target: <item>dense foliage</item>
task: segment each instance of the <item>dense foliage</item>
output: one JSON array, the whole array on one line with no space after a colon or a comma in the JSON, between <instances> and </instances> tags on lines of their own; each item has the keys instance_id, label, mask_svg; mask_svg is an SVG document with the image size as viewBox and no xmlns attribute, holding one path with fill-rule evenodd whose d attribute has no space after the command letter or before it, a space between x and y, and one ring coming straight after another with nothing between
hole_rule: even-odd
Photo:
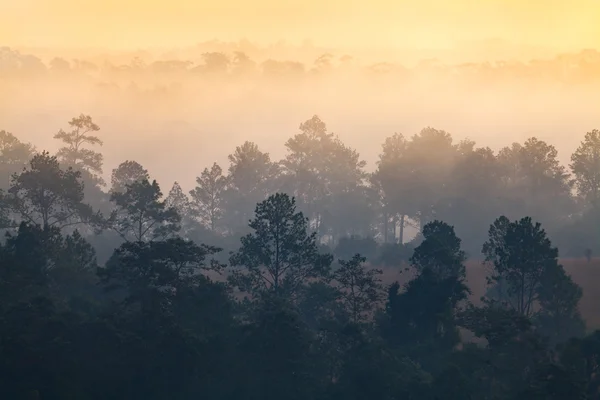
<instances>
[{"instance_id":1,"label":"dense foliage","mask_svg":"<svg viewBox=\"0 0 600 400\"><path fill-rule=\"evenodd\" d=\"M1 199L2 221L6 236L0 247L0 397L10 399L316 399L599 399L596 365L600 333L588 333L577 307L583 292L559 263L559 250L549 238L556 236L558 247L577 254L579 245L595 250L596 232L589 221L597 220L597 131L590 132L572 158L572 174L558 162L555 147L534 138L494 153L471 142L454 143L449 133L428 127L410 139L397 134L386 141L376 173L368 174L358 152L344 145L317 116L300 125L300 132L287 142L288 156L279 163L248 141L232 153L228 170L215 164L201 172L189 198L176 182L166 197L141 164L127 160L113 171L110 189L101 177L103 156L85 147L103 142L89 133L101 131L88 115L72 119L69 132L61 131L55 136L66 144L55 157L1 132L0 167L14 174ZM479 256L488 272L488 294L477 304L470 303L465 261ZM378 263L407 273L406 284L383 285ZM419 232L410 242L406 236L410 227Z\"/></svg>"}]
</instances>

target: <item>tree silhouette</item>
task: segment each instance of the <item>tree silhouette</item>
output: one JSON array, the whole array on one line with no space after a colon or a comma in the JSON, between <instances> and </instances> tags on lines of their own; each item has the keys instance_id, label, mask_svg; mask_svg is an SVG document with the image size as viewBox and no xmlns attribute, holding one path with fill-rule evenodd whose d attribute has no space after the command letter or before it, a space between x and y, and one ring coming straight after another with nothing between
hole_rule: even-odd
<instances>
[{"instance_id":1,"label":"tree silhouette","mask_svg":"<svg viewBox=\"0 0 600 400\"><path fill-rule=\"evenodd\" d=\"M117 232L124 240L139 242L165 238L177 232L180 228L181 217L173 207L167 207L165 200L161 200L162 193L156 181L141 180L127 185L125 192L112 192L111 201L115 203L116 208L111 214L107 222L109 226Z\"/></svg>"},{"instance_id":2,"label":"tree silhouette","mask_svg":"<svg viewBox=\"0 0 600 400\"><path fill-rule=\"evenodd\" d=\"M336 269L333 274L333 278L338 284L342 301L343 301L354 323L364 322L365 314L373 311L383 296L383 288L380 277L383 271L376 269L368 269L364 265L366 259L357 253L353 258L347 261L339 260L340 268Z\"/></svg>"},{"instance_id":3,"label":"tree silhouette","mask_svg":"<svg viewBox=\"0 0 600 400\"><path fill-rule=\"evenodd\" d=\"M71 130L67 132L61 129L58 133L54 135L54 138L62 141L65 145L65 147L60 148L57 154L58 160L65 165L74 169L84 171L91 174L98 183L104 184L103 179L98 175L102 173L103 154L84 148L85 145L98 145L102 146L103 142L96 136L90 133L99 131L100 127L92 121L91 116L82 114L79 117L73 118L68 123Z\"/></svg>"},{"instance_id":4,"label":"tree silhouette","mask_svg":"<svg viewBox=\"0 0 600 400\"><path fill-rule=\"evenodd\" d=\"M149 180L150 178L147 170L142 167L138 162L127 160L119 165L117 168L112 171L111 180L111 192L121 192L126 190L127 185L145 180Z\"/></svg>"},{"instance_id":5,"label":"tree silhouette","mask_svg":"<svg viewBox=\"0 0 600 400\"><path fill-rule=\"evenodd\" d=\"M240 289L250 292L255 295L272 292L276 295L294 299L301 287L308 283L310 279L326 278L333 256L320 254L316 241L316 233L308 234L307 229L307 221L301 212L296 211L295 200L284 194L276 193L257 205L254 219L249 224L253 232L248 234L241 239L242 246L230 259L231 266L242 267L234 272L233 281Z\"/></svg>"},{"instance_id":6,"label":"tree silhouette","mask_svg":"<svg viewBox=\"0 0 600 400\"><path fill-rule=\"evenodd\" d=\"M242 146L238 146L233 154L227 156L230 162L227 189L224 193L225 208L228 225L236 228L245 227L252 214L252 211L256 204L262 201L269 195L275 192L274 184L278 172L277 167L271 160L269 154L262 152L255 143L245 142Z\"/></svg>"},{"instance_id":7,"label":"tree silhouette","mask_svg":"<svg viewBox=\"0 0 600 400\"><path fill-rule=\"evenodd\" d=\"M416 207L410 193L410 174L408 169L407 154L408 143L402 134L397 133L392 136L387 138L382 146L382 152L377 163L377 169L371 177L372 184L377 187L380 192L381 210L381 216L383 223L383 228L384 242L389 243L390 224L392 228L394 241L398 224L399 230L398 239L400 244L404 243L404 230L406 223L406 219L416 214Z\"/></svg>"},{"instance_id":8,"label":"tree silhouette","mask_svg":"<svg viewBox=\"0 0 600 400\"><path fill-rule=\"evenodd\" d=\"M27 166L35 151L35 147L29 143L24 143L12 134L3 130L0 130L0 172L2 175L2 180L0 184L0 188L4 189L8 189L12 174L19 172L25 167Z\"/></svg>"},{"instance_id":9,"label":"tree silhouette","mask_svg":"<svg viewBox=\"0 0 600 400\"><path fill-rule=\"evenodd\" d=\"M467 258L465 253L461 249L461 241L456 235L452 226L440 221L434 221L427 224L423 229L423 240L419 246L415 248L413 256L409 260L411 265L420 273L426 269L430 270L434 275L441 279L452 277L462 280L466 278L466 272L464 264Z\"/></svg>"},{"instance_id":10,"label":"tree silhouette","mask_svg":"<svg viewBox=\"0 0 600 400\"><path fill-rule=\"evenodd\" d=\"M512 223L505 217L500 217L490 226L488 240L484 245L482 251L486 257L486 262L492 263L493 271L489 279L491 284L501 282L507 286L502 289L502 300L519 314L528 317L534 313L534 304L537 299L539 287L547 270L558 267L558 250L552 245L540 223L533 223L530 217L526 217Z\"/></svg>"},{"instance_id":11,"label":"tree silhouette","mask_svg":"<svg viewBox=\"0 0 600 400\"><path fill-rule=\"evenodd\" d=\"M19 215L22 220L44 227L55 227L62 228L72 225L91 221L93 214L91 207L84 203L84 185L81 181L81 173L70 168L62 171L56 157L50 156L46 151L33 157L29 168L25 168L20 174L13 174L9 191L6 200L10 208Z\"/></svg>"},{"instance_id":12,"label":"tree silhouette","mask_svg":"<svg viewBox=\"0 0 600 400\"><path fill-rule=\"evenodd\" d=\"M192 206L194 214L207 226L214 232L216 231L218 224L223 216L224 210L224 194L227 187L228 180L222 173L221 167L215 162L210 170L205 168L200 177L195 178L197 185L190 193L192 200Z\"/></svg>"},{"instance_id":13,"label":"tree silhouette","mask_svg":"<svg viewBox=\"0 0 600 400\"><path fill-rule=\"evenodd\" d=\"M598 208L598 202L600 195L600 130L593 130L585 134L584 140L572 155L570 167L575 177L575 183L579 195L586 199L594 208Z\"/></svg>"}]
</instances>

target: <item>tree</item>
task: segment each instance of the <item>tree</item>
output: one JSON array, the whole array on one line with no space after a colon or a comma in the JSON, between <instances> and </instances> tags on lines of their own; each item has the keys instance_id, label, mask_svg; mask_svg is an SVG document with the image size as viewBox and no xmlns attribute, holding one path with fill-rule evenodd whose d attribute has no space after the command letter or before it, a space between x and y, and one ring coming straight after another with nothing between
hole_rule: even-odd
<instances>
[{"instance_id":1,"label":"tree","mask_svg":"<svg viewBox=\"0 0 600 400\"><path fill-rule=\"evenodd\" d=\"M287 192L292 193L299 199L301 207L306 213L320 235L331 234L334 240L348 233L368 234L369 222L360 224L361 232L348 232L348 215L354 215L355 223L359 222L357 216L368 215L368 205L363 184L367 176L364 170L366 163L355 150L345 146L337 136L327 131L326 124L316 115L299 126L301 132L286 142L287 156L281 163L284 169L284 187Z\"/></svg>"},{"instance_id":2,"label":"tree","mask_svg":"<svg viewBox=\"0 0 600 400\"><path fill-rule=\"evenodd\" d=\"M332 259L332 255L323 255L319 253L316 241L316 233L307 234L307 221L301 212L296 212L296 205L294 199L285 194L276 193L257 205L254 218L249 225L253 232L248 234L241 239L241 248L231 257L230 262L233 267L243 267L243 272L238 270L234 272L233 279L234 284L244 291L248 291L255 295L272 292L277 295L294 299L300 288L311 279L319 279L327 276Z\"/></svg>"},{"instance_id":3,"label":"tree","mask_svg":"<svg viewBox=\"0 0 600 400\"><path fill-rule=\"evenodd\" d=\"M555 147L534 137L529 139L522 145L515 143L510 147L504 148L499 152L498 157L502 175L503 196L513 200L511 211L516 214L527 215L544 220L546 225L558 221L557 216L567 215L571 213L573 204L571 193L571 183L568 172L558 159L558 153Z\"/></svg>"},{"instance_id":4,"label":"tree","mask_svg":"<svg viewBox=\"0 0 600 400\"><path fill-rule=\"evenodd\" d=\"M459 303L465 300L470 292L464 281L455 276L439 277L431 268L425 268L413 279L404 286L404 290L400 291L401 287L397 282L389 287L384 317L380 321L380 327L383 338L392 346L400 348L415 361L422 363L429 371L439 368L442 355L452 351L460 341L460 335L458 331L457 310Z\"/></svg>"},{"instance_id":5,"label":"tree","mask_svg":"<svg viewBox=\"0 0 600 400\"><path fill-rule=\"evenodd\" d=\"M57 227L42 227L21 222L16 233L7 233L5 245L0 247L0 291L7 297L3 299L3 303L14 303L34 298L41 295L52 297L59 300L71 300L76 297L81 298L88 297L94 290L95 283L93 279L97 267L95 251L76 229L71 235L63 236Z\"/></svg>"},{"instance_id":6,"label":"tree","mask_svg":"<svg viewBox=\"0 0 600 400\"><path fill-rule=\"evenodd\" d=\"M555 147L534 137L527 140L522 147L520 157L521 161L521 165L527 177L529 190L533 197L540 196L544 196L550 193L564 194L569 193L570 189L569 175L565 168L558 159L558 153Z\"/></svg>"},{"instance_id":7,"label":"tree","mask_svg":"<svg viewBox=\"0 0 600 400\"><path fill-rule=\"evenodd\" d=\"M440 199L436 206L436 218L454 226L456 231L460 232L466 251L475 256L480 253L481 246L487 233L487 227L482 225L480 221L490 221L494 219L504 211L512 208L502 189L502 169L493 151L488 148L475 148L475 143L471 141L461 141L456 146L457 156L449 174L447 183L448 189L446 195Z\"/></svg>"},{"instance_id":8,"label":"tree","mask_svg":"<svg viewBox=\"0 0 600 400\"><path fill-rule=\"evenodd\" d=\"M389 287L385 315L381 323L382 334L393 346L400 346L415 357L417 361L430 365L431 369L440 364L440 356L452 350L460 340L457 324L456 312L460 302L466 300L470 291L465 282L464 252L460 248L460 239L456 237L452 227L440 221L432 221L423 228L424 241L415 249L411 262L418 274L404 286L404 291L400 293L400 286L397 282Z\"/></svg>"},{"instance_id":9,"label":"tree","mask_svg":"<svg viewBox=\"0 0 600 400\"><path fill-rule=\"evenodd\" d=\"M291 400L302 400L315 397L318 381L315 377L315 363L311 353L311 333L301 319L297 311L281 298L268 296L259 302L251 323L244 328L239 347L240 356L235 366L237 372L236 376L247 377L243 379L236 379L233 383L235 390L230 398L237 398L241 397L251 400L276 400L284 398Z\"/></svg>"},{"instance_id":10,"label":"tree","mask_svg":"<svg viewBox=\"0 0 600 400\"><path fill-rule=\"evenodd\" d=\"M372 185L380 190L382 221L382 227L385 244L389 242L390 221L393 231L393 240L397 235L400 244L404 244L404 230L407 218L416 215L416 205L411 196L409 167L407 158L408 142L402 134L397 133L385 139L376 169L371 178ZM399 223L399 235L395 234Z\"/></svg>"},{"instance_id":11,"label":"tree","mask_svg":"<svg viewBox=\"0 0 600 400\"><path fill-rule=\"evenodd\" d=\"M71 71L71 67L70 63L66 60L62 58L58 57L56 57L51 60L49 64L50 68L51 71L61 73L67 73Z\"/></svg>"},{"instance_id":12,"label":"tree","mask_svg":"<svg viewBox=\"0 0 600 400\"><path fill-rule=\"evenodd\" d=\"M165 200L165 206L168 208L172 208L176 210L180 216L187 216L189 213L190 206L188 197L184 194L182 189L178 182L174 182L174 183L168 195Z\"/></svg>"},{"instance_id":13,"label":"tree","mask_svg":"<svg viewBox=\"0 0 600 400\"><path fill-rule=\"evenodd\" d=\"M29 169L25 168L20 174L13 174L9 191L6 199L10 208L20 216L22 220L45 227L56 227L60 228L85 222L90 222L93 215L91 207L84 203L84 185L81 181L81 173L70 168L62 170L55 156L50 156L46 151L33 157Z\"/></svg>"},{"instance_id":14,"label":"tree","mask_svg":"<svg viewBox=\"0 0 600 400\"><path fill-rule=\"evenodd\" d=\"M252 214L252 210L256 204L262 201L269 195L273 193L275 180L278 174L277 164L272 163L268 153L263 153L253 142L245 142L242 146L238 146L233 154L228 155L229 163L228 189L224 192L225 208L228 225L233 229L240 227L245 227Z\"/></svg>"},{"instance_id":15,"label":"tree","mask_svg":"<svg viewBox=\"0 0 600 400\"><path fill-rule=\"evenodd\" d=\"M111 180L111 192L122 192L126 190L127 185L145 180L150 180L150 178L147 170L142 167L138 162L127 160L120 164L117 168L112 171Z\"/></svg>"},{"instance_id":16,"label":"tree","mask_svg":"<svg viewBox=\"0 0 600 400\"><path fill-rule=\"evenodd\" d=\"M22 170L29 162L35 152L35 147L29 143L24 143L12 134L3 130L0 130L0 172L2 179L0 183L0 188L4 189L8 189L10 182L10 178L13 174Z\"/></svg>"},{"instance_id":17,"label":"tree","mask_svg":"<svg viewBox=\"0 0 600 400\"><path fill-rule=\"evenodd\" d=\"M403 179L405 183L403 186L405 194L409 193L414 200L410 204L414 204L417 212L415 216L418 220L421 229L436 216L436 208L441 200L449 195L447 182L457 158L457 147L453 145L452 135L445 131L427 127L412 137L407 146L404 170L406 175Z\"/></svg>"},{"instance_id":18,"label":"tree","mask_svg":"<svg viewBox=\"0 0 600 400\"><path fill-rule=\"evenodd\" d=\"M581 287L574 282L569 275L567 275L562 265L558 264L547 269L544 273L539 287L537 291L537 299L541 308L536 314L534 320L540 333L548 337L551 345L567 342L568 339L583 336L585 332L585 324L579 312L579 302L583 295Z\"/></svg>"},{"instance_id":19,"label":"tree","mask_svg":"<svg viewBox=\"0 0 600 400\"><path fill-rule=\"evenodd\" d=\"M233 75L242 76L248 76L256 71L256 62L251 59L248 55L241 51L234 51L232 63L233 64L232 73Z\"/></svg>"},{"instance_id":20,"label":"tree","mask_svg":"<svg viewBox=\"0 0 600 400\"><path fill-rule=\"evenodd\" d=\"M460 351L467 357L462 364L465 372L472 376L471 385L477 393L475 398L520 399L543 398L555 398L545 396L535 397L525 395L525 393L535 387L540 374L545 378L553 379L546 368L552 360L550 353L544 344L544 340L537 334L530 320L525 316L519 313L515 309L503 307L496 303L490 303L480 307L475 307L471 305L459 315L460 325L473 332L475 336L486 340L487 346L472 346L468 352Z\"/></svg>"},{"instance_id":21,"label":"tree","mask_svg":"<svg viewBox=\"0 0 600 400\"><path fill-rule=\"evenodd\" d=\"M63 245L56 265L61 269L67 270L71 272L96 272L97 264L96 254L94 249L76 229L73 233L64 237Z\"/></svg>"},{"instance_id":22,"label":"tree","mask_svg":"<svg viewBox=\"0 0 600 400\"><path fill-rule=\"evenodd\" d=\"M565 343L560 353L560 363L575 374L579 381L584 387L588 398L594 398L600 389L600 378L597 373L597 361L600 356L600 331L598 330L582 338L574 338Z\"/></svg>"},{"instance_id":23,"label":"tree","mask_svg":"<svg viewBox=\"0 0 600 400\"><path fill-rule=\"evenodd\" d=\"M66 145L58 150L57 157L60 162L69 167L89 173L97 181L103 184L103 179L99 176L102 172L103 154L82 147L86 145L98 145L102 146L103 142L96 136L90 133L96 132L100 130L99 126L93 122L91 116L81 114L79 117L73 118L69 121L70 131L66 132L62 129L53 137L62 141Z\"/></svg>"},{"instance_id":24,"label":"tree","mask_svg":"<svg viewBox=\"0 0 600 400\"><path fill-rule=\"evenodd\" d=\"M192 208L188 196L183 191L178 182L175 181L168 195L165 199L165 205L167 209L173 209L177 212L181 219L181 223L182 235L186 236L194 227L194 222L192 218Z\"/></svg>"},{"instance_id":25,"label":"tree","mask_svg":"<svg viewBox=\"0 0 600 400\"><path fill-rule=\"evenodd\" d=\"M521 315L528 317L534 312L534 303L537 299L538 291L545 273L549 270L558 267L558 250L552 245L540 223L533 223L530 217L526 217L511 223L506 217L502 216L489 227L488 240L484 243L482 251L485 256L486 262L491 263L492 273L488 280L490 284L499 284L507 286L500 289L501 295L501 300Z\"/></svg>"},{"instance_id":26,"label":"tree","mask_svg":"<svg viewBox=\"0 0 600 400\"><path fill-rule=\"evenodd\" d=\"M461 240L456 235L453 227L443 222L436 220L425 225L422 232L424 240L414 251L414 253L410 260L411 265L420 273L426 269L431 270L433 274L441 279L450 277L454 277L460 280L464 280L466 276L466 270L464 264L466 260L466 255L461 249Z\"/></svg>"},{"instance_id":27,"label":"tree","mask_svg":"<svg viewBox=\"0 0 600 400\"><path fill-rule=\"evenodd\" d=\"M124 240L140 242L165 238L177 232L180 228L181 217L173 207L168 207L162 198L162 193L156 181L141 180L143 181L130 183L126 187L125 192L112 192L111 201L115 203L116 208L112 213L108 221L109 226L117 232Z\"/></svg>"},{"instance_id":28,"label":"tree","mask_svg":"<svg viewBox=\"0 0 600 400\"><path fill-rule=\"evenodd\" d=\"M204 65L202 66L202 70L208 73L227 73L228 68L230 63L230 59L226 54L219 52L207 52L202 54L202 60L204 61Z\"/></svg>"},{"instance_id":29,"label":"tree","mask_svg":"<svg viewBox=\"0 0 600 400\"><path fill-rule=\"evenodd\" d=\"M49 227L44 228L36 225L21 223L15 235L9 231L6 235L6 243L0 247L0 293L2 306L33 298L42 294L48 295L49 282L51 281L50 272L54 264L54 258L57 253L57 244L59 236L58 229Z\"/></svg>"},{"instance_id":30,"label":"tree","mask_svg":"<svg viewBox=\"0 0 600 400\"><path fill-rule=\"evenodd\" d=\"M164 241L134 242L126 242L116 249L111 262L107 263L107 267L99 269L99 274L104 284L112 289L122 287L127 288L129 301L149 301L148 295L158 294L165 302L177 294L178 290L197 285L200 280L206 279L203 273L210 271L218 271L223 267L209 258L221 250L211 246L199 245L179 237L173 237Z\"/></svg>"},{"instance_id":31,"label":"tree","mask_svg":"<svg viewBox=\"0 0 600 400\"><path fill-rule=\"evenodd\" d=\"M384 271L376 269L368 269L362 264L367 260L358 254L348 261L339 260L340 267L333 274L333 278L338 284L342 300L350 314L353 323L363 322L366 313L372 312L382 298L383 290L380 277Z\"/></svg>"},{"instance_id":32,"label":"tree","mask_svg":"<svg viewBox=\"0 0 600 400\"><path fill-rule=\"evenodd\" d=\"M587 202L596 208L600 199L600 131L595 129L590 132L586 133L584 140L572 155L570 167L575 178L575 185L580 196L586 199Z\"/></svg>"},{"instance_id":33,"label":"tree","mask_svg":"<svg viewBox=\"0 0 600 400\"><path fill-rule=\"evenodd\" d=\"M215 233L218 224L223 216L224 208L224 193L227 187L227 178L222 173L221 167L215 162L210 170L205 168L200 177L195 178L197 185L190 193L193 211L199 218L202 223L211 229Z\"/></svg>"}]
</instances>

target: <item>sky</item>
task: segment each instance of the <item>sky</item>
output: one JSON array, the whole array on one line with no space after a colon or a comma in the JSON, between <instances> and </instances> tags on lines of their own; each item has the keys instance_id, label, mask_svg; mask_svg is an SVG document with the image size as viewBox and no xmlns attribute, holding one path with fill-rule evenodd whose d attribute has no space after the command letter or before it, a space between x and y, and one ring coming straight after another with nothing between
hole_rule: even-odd
<instances>
[{"instance_id":1,"label":"sky","mask_svg":"<svg viewBox=\"0 0 600 400\"><path fill-rule=\"evenodd\" d=\"M188 46L209 39L234 40L244 38L261 43L272 43L283 40L296 44L310 38L318 45L353 47L387 47L438 48L451 47L457 42L495 38L500 38L518 44L530 44L564 49L590 47L600 48L600 0L322 0L20 0L0 0L0 45L24 46L96 47L125 48Z\"/></svg>"}]
</instances>

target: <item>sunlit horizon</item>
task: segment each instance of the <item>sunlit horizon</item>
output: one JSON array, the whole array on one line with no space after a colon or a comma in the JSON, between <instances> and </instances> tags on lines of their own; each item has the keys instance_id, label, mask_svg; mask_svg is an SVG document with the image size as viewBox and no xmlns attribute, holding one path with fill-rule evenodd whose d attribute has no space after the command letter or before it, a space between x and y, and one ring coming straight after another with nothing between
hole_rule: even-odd
<instances>
[{"instance_id":1,"label":"sunlit horizon","mask_svg":"<svg viewBox=\"0 0 600 400\"><path fill-rule=\"evenodd\" d=\"M23 0L19 2L0 0L0 36L4 45L42 47L95 47L121 49L132 49L152 47L183 47L207 40L237 41L244 38L262 45L283 41L295 44L311 39L315 44L332 47L450 48L461 42L498 38L519 45L551 47L559 50L600 47L600 26L596 22L600 9L600 2L592 0L579 0L567 3L560 0L521 2L514 0L490 0L484 1L458 0L450 3L440 0L418 2L377 0L372 2L331 0L327 1L291 1L258 0L251 3L229 0L217 2L182 0L163 1L157 0L147 1L133 0L126 3L110 0L77 1L73 0Z\"/></svg>"}]
</instances>

